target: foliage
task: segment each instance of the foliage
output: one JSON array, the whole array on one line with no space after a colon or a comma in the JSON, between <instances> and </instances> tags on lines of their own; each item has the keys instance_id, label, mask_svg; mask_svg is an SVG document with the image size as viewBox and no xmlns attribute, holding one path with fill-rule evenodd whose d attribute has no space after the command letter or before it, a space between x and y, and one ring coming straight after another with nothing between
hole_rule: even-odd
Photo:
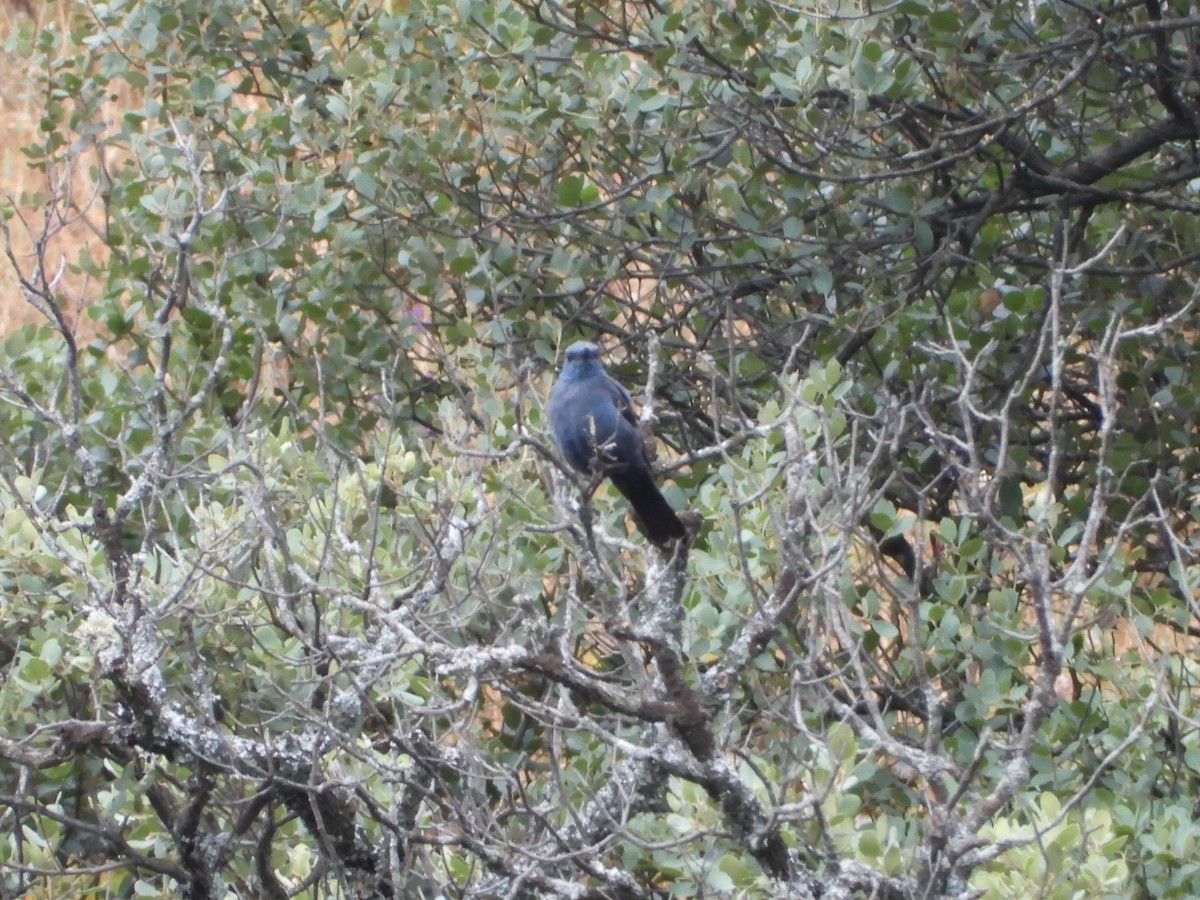
<instances>
[{"instance_id":1,"label":"foliage","mask_svg":"<svg viewBox=\"0 0 1200 900\"><path fill-rule=\"evenodd\" d=\"M1196 723L1198 381L1194 322L1199 18L1170 18L1156 0L1110 8L1053 2L795 6L766 0L636 4L395 0L386 4L115 0L81 9L73 33L38 36L43 141L28 154L49 185L40 221L9 211L7 229L28 231L35 254L8 256L41 323L4 337L0 466L0 891L25 895L727 897L1196 896L1200 738ZM662 554L636 538L613 491L591 497L546 447L542 410L558 348L579 337L600 337L615 375L640 391L672 497L696 532L687 545ZM83 218L102 236L106 255L59 263L48 251L57 229Z\"/></svg>"}]
</instances>

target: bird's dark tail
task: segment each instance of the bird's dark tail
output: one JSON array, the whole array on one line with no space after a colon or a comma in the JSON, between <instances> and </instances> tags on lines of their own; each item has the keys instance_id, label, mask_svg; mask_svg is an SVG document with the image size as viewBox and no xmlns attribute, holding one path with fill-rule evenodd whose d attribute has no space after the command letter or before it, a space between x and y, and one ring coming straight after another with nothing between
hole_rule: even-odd
<instances>
[{"instance_id":1,"label":"bird's dark tail","mask_svg":"<svg viewBox=\"0 0 1200 900\"><path fill-rule=\"evenodd\" d=\"M686 533L682 523L666 499L657 488L650 473L644 470L632 469L621 472L610 472L609 476L612 482L633 507L639 527L648 540L657 545L662 545L675 538L683 538Z\"/></svg>"}]
</instances>

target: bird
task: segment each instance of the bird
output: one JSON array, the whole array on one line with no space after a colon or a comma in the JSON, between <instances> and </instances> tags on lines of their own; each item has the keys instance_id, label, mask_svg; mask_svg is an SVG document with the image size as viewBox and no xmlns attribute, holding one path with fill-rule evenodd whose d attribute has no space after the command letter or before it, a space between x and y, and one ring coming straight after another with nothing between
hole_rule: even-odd
<instances>
[{"instance_id":1,"label":"bird","mask_svg":"<svg viewBox=\"0 0 1200 900\"><path fill-rule=\"evenodd\" d=\"M627 390L605 372L597 344L580 340L566 349L563 367L551 391L547 407L547 418L553 440L566 462L580 473L596 476L607 476L632 507L640 530L650 542L660 546L686 535L684 526L667 500L658 489L633 410L632 400Z\"/></svg>"}]
</instances>

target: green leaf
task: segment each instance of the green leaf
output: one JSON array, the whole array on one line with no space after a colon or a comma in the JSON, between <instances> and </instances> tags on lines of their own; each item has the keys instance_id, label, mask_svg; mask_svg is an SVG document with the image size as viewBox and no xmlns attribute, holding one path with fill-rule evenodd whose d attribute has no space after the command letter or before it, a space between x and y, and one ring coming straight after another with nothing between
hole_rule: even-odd
<instances>
[{"instance_id":1,"label":"green leaf","mask_svg":"<svg viewBox=\"0 0 1200 900\"><path fill-rule=\"evenodd\" d=\"M894 624L886 620L877 619L872 622L872 630L881 637L888 639L899 637L899 631Z\"/></svg>"},{"instance_id":2,"label":"green leaf","mask_svg":"<svg viewBox=\"0 0 1200 900\"><path fill-rule=\"evenodd\" d=\"M559 181L556 193L557 202L560 206L571 207L580 205L582 192L586 182L584 177L580 175L569 175Z\"/></svg>"},{"instance_id":3,"label":"green leaf","mask_svg":"<svg viewBox=\"0 0 1200 900\"><path fill-rule=\"evenodd\" d=\"M956 11L948 8L943 8L930 13L928 17L929 24L933 31L947 34L958 33L961 29L961 23Z\"/></svg>"}]
</instances>

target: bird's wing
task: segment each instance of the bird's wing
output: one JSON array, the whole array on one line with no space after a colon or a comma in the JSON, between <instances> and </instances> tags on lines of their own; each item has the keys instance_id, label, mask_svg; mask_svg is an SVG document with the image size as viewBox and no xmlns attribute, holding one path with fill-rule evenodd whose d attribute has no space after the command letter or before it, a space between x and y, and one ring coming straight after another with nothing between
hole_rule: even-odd
<instances>
[{"instance_id":1,"label":"bird's wing","mask_svg":"<svg viewBox=\"0 0 1200 900\"><path fill-rule=\"evenodd\" d=\"M618 382L606 375L605 380L605 388L622 417L636 428L639 424L633 409L632 397L625 388Z\"/></svg>"},{"instance_id":2,"label":"bird's wing","mask_svg":"<svg viewBox=\"0 0 1200 900\"><path fill-rule=\"evenodd\" d=\"M603 385L606 394L621 417L616 423L614 438L619 446L615 455L622 462L628 464L633 463L635 458L649 473L651 465L644 438L635 413L631 396L621 384L605 374ZM610 451L609 456L614 456Z\"/></svg>"}]
</instances>

